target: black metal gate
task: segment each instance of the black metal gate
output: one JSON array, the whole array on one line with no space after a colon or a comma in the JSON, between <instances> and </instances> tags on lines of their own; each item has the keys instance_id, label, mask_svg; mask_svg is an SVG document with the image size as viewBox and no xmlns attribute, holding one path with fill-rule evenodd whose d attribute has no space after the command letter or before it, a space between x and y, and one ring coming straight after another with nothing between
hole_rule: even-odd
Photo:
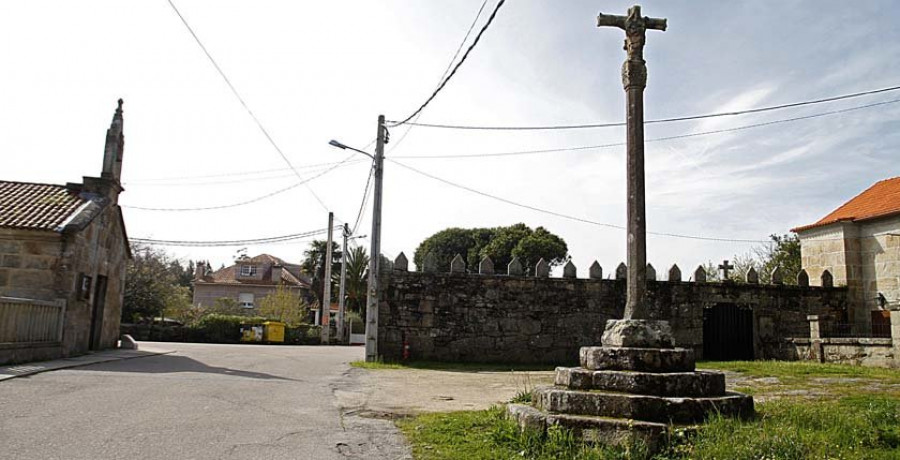
<instances>
[{"instance_id":1,"label":"black metal gate","mask_svg":"<svg viewBox=\"0 0 900 460\"><path fill-rule=\"evenodd\" d=\"M728 303L720 303L712 307L703 310L703 359L708 360L750 360L754 359L753 346L753 313L751 309Z\"/></svg>"}]
</instances>

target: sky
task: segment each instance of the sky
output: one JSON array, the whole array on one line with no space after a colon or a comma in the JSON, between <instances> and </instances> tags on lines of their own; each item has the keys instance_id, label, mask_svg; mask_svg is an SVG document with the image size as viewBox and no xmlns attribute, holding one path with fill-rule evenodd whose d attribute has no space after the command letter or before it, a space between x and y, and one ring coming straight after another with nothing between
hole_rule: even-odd
<instances>
[{"instance_id":1,"label":"sky","mask_svg":"<svg viewBox=\"0 0 900 460\"><path fill-rule=\"evenodd\" d=\"M281 152L308 182L276 194L300 181L199 47L167 1L35 1L0 3L0 180L65 184L100 174L105 136L118 98L124 98L125 143L121 202L129 236L166 240L212 241L250 239L300 233L326 228L329 209L342 222L356 223L370 166L368 158L328 146L331 139L371 152L379 113L391 120L405 119L434 91L484 0L431 1L371 0L325 2L172 0ZM900 176L900 102L801 120L671 140L652 139L743 127L900 99L900 90L852 99L766 113L646 126L646 220L649 232L738 240L759 240L814 222L878 180ZM581 277L595 259L610 274L625 255L625 202L625 147L493 157L459 158L412 158L579 147L624 142L623 128L543 131L470 131L400 126L392 128L385 161L382 252L392 258L404 251L409 257L424 238L447 227L542 226L564 238ZM647 31L645 113L647 120L737 110L809 100L900 85L900 4L888 1L729 1L643 1L643 15L668 18L668 31ZM514 126L622 122L626 112L619 70L625 57L622 30L596 27L597 12L624 15L631 2L508 0L460 69L417 120L423 123ZM689 274L696 265L748 253L756 243L685 238L649 234L648 259L663 277L674 262ZM214 267L231 264L241 248L250 256L267 253L298 263L309 240L269 245L165 248L173 258L210 260ZM476 194L406 169L401 164L504 200ZM487 0L465 50L498 1ZM356 233L371 234L371 199ZM247 203L213 210L177 211L170 209L215 207ZM512 205L509 201L555 213L551 214Z\"/></svg>"}]
</instances>

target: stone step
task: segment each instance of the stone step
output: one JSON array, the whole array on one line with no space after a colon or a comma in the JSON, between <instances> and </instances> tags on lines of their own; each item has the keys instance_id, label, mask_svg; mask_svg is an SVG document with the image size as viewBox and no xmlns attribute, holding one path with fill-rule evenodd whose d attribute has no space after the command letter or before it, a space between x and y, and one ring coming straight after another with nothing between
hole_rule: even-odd
<instances>
[{"instance_id":1,"label":"stone step","mask_svg":"<svg viewBox=\"0 0 900 460\"><path fill-rule=\"evenodd\" d=\"M555 384L574 390L597 390L645 395L676 397L702 397L721 396L725 394L725 376L722 372L707 371L660 373L625 371L592 370L581 368L557 367L556 372Z\"/></svg>"},{"instance_id":2,"label":"stone step","mask_svg":"<svg viewBox=\"0 0 900 460\"><path fill-rule=\"evenodd\" d=\"M530 405L508 404L507 410L509 417L517 423L521 429L528 429L543 431L550 426L561 426L572 431L574 435L588 443L601 443L606 445L627 446L642 445L646 447L649 453L656 452L665 440L669 433L667 424L624 419L564 414L552 414L544 412Z\"/></svg>"},{"instance_id":3,"label":"stone step","mask_svg":"<svg viewBox=\"0 0 900 460\"><path fill-rule=\"evenodd\" d=\"M705 397L668 397L605 392L572 390L561 387L539 387L534 390L534 403L538 409L552 413L620 418L662 423L691 424L702 422L708 415L714 413L745 418L752 417L754 411L752 397L736 393L727 393L721 396Z\"/></svg>"},{"instance_id":4,"label":"stone step","mask_svg":"<svg viewBox=\"0 0 900 460\"><path fill-rule=\"evenodd\" d=\"M591 370L617 370L664 373L681 372L692 372L695 368L695 361L693 351L685 348L662 349L658 348L608 347L581 347L580 352L580 361L581 367Z\"/></svg>"}]
</instances>

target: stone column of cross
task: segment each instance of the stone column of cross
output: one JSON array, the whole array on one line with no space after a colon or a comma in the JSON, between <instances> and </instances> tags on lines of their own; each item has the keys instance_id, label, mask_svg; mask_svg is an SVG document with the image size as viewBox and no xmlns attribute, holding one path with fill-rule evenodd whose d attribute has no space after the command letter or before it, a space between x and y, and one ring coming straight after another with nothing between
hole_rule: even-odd
<instances>
[{"instance_id":1,"label":"stone column of cross","mask_svg":"<svg viewBox=\"0 0 900 460\"><path fill-rule=\"evenodd\" d=\"M643 114L643 92L646 85L647 72L643 54L646 29L666 31L666 19L642 17L640 6L636 5L628 10L627 16L605 15L601 13L598 17L598 27L611 26L623 29L626 33L625 46L627 57L622 69L622 79L627 101L626 141L627 145L627 298L624 319L649 319L648 312L645 304L646 288L646 239L645 198Z\"/></svg>"}]
</instances>

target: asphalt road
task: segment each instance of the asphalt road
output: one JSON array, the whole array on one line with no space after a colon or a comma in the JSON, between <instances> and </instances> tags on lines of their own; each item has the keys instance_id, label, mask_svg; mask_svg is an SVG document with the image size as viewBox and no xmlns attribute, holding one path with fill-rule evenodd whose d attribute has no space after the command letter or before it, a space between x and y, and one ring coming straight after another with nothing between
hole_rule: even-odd
<instances>
[{"instance_id":1,"label":"asphalt road","mask_svg":"<svg viewBox=\"0 0 900 460\"><path fill-rule=\"evenodd\" d=\"M363 357L362 348L186 344L169 343L153 345L177 351L173 354L120 361L39 374L0 383L0 459L345 459L350 458L383 459L410 458L399 432L390 421L350 415L355 411L340 408L333 392L338 388L352 388L359 384L346 363Z\"/></svg>"}]
</instances>

